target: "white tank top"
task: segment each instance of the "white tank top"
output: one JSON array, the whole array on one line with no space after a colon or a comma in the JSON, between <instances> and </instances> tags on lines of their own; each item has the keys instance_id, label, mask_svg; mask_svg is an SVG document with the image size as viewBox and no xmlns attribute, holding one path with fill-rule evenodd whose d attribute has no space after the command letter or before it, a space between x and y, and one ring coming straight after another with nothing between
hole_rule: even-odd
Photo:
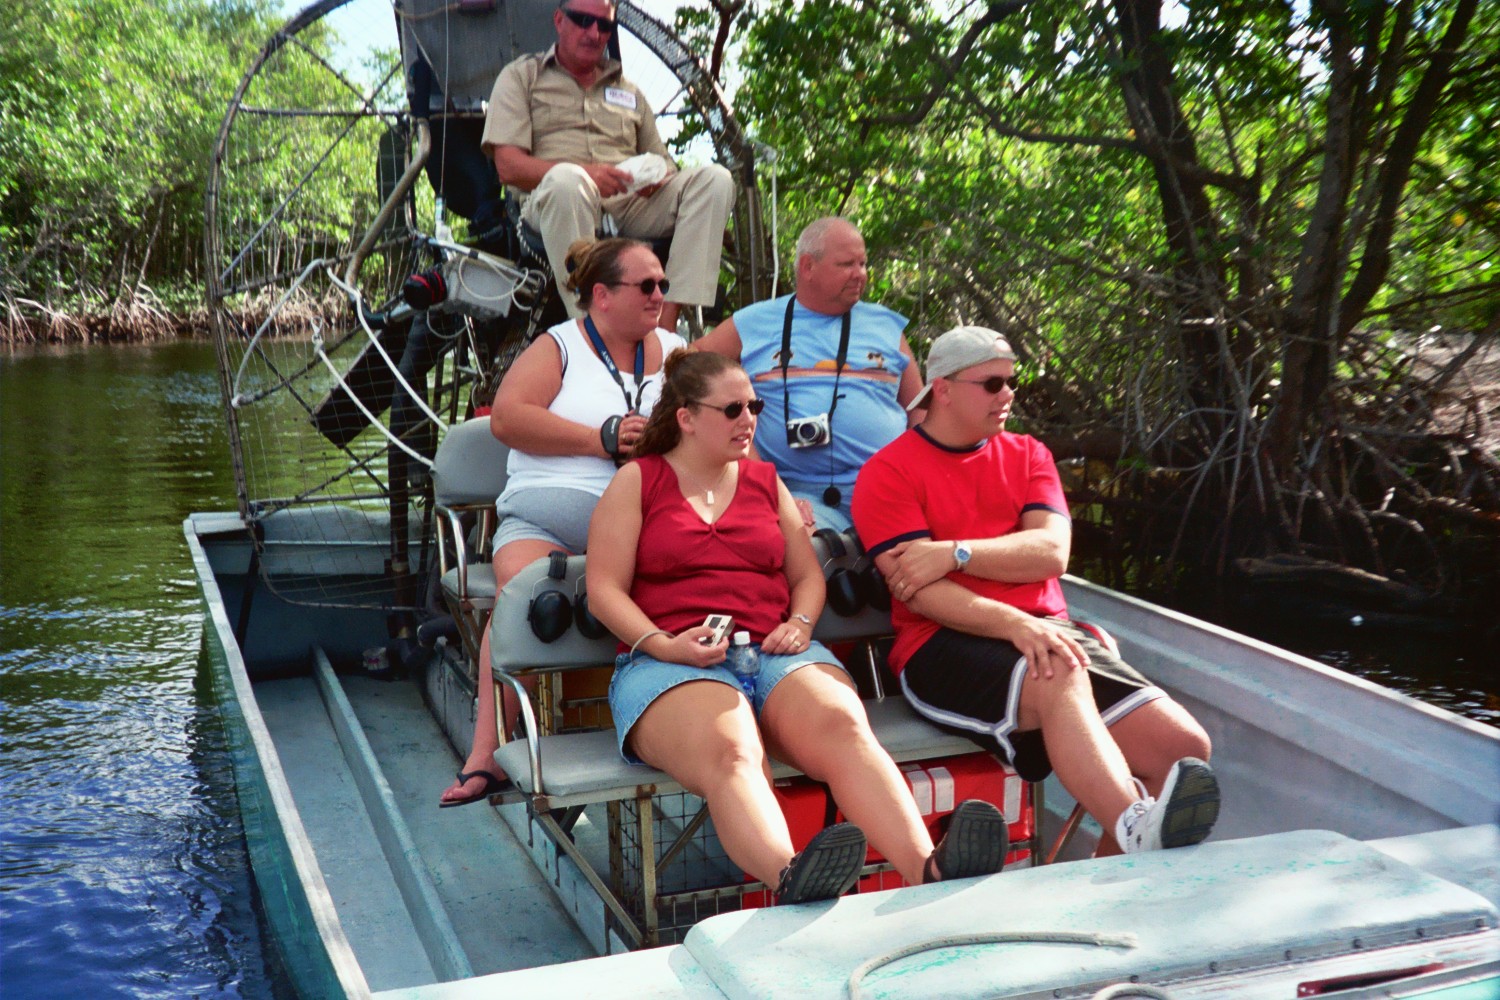
<instances>
[{"instance_id":1,"label":"white tank top","mask_svg":"<svg viewBox=\"0 0 1500 1000\"><path fill-rule=\"evenodd\" d=\"M563 371L562 384L548 411L574 422L598 429L609 417L627 413L625 393L590 346L579 322L571 319L545 331L560 348ZM533 455L513 449L509 454L508 477L502 499L521 489L544 487L575 488L601 496L617 469L611 459L591 456ZM648 417L660 397L663 376L661 365L656 372L643 377L639 411ZM632 402L636 399L633 351L631 357L615 359L625 389ZM659 328L653 332L662 347L662 358L687 345L679 335Z\"/></svg>"}]
</instances>

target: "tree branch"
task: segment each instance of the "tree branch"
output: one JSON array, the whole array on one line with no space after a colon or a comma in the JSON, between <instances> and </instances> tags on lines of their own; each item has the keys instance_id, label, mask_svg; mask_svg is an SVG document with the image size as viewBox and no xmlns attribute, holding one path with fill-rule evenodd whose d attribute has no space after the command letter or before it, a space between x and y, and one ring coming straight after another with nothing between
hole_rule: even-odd
<instances>
[{"instance_id":1,"label":"tree branch","mask_svg":"<svg viewBox=\"0 0 1500 1000\"><path fill-rule=\"evenodd\" d=\"M1007 0L1003 2L987 4L984 14L971 23L950 55L943 57L929 52L927 57L939 67L938 81L916 100L914 110L898 115L872 116L861 118L861 122L876 125L912 126L922 122L954 79L982 33L987 29L1025 6L1025 0ZM908 34L912 34L912 26L905 18L893 11L887 11L891 21Z\"/></svg>"},{"instance_id":2,"label":"tree branch","mask_svg":"<svg viewBox=\"0 0 1500 1000\"><path fill-rule=\"evenodd\" d=\"M1427 131L1465 39L1477 5L1477 0L1456 0L1452 17L1442 39L1406 108L1406 113L1396 129L1378 179L1380 198L1365 244L1360 266L1342 302L1339 315L1338 333L1341 338L1359 322L1373 297L1385 281L1391 262L1390 246L1407 184L1421 142Z\"/></svg>"},{"instance_id":3,"label":"tree branch","mask_svg":"<svg viewBox=\"0 0 1500 1000\"><path fill-rule=\"evenodd\" d=\"M711 79L719 81L725 52L733 23L745 7L746 0L711 0L711 5L718 15L719 19L711 54L709 73Z\"/></svg>"}]
</instances>

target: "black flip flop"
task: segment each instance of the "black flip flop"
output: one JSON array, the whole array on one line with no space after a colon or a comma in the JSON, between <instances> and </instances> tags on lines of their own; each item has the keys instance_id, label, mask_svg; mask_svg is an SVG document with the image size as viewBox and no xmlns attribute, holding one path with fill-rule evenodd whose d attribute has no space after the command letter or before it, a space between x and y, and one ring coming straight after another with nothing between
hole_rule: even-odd
<instances>
[{"instance_id":1,"label":"black flip flop","mask_svg":"<svg viewBox=\"0 0 1500 1000\"><path fill-rule=\"evenodd\" d=\"M509 779L500 779L487 771L477 770L469 772L457 772L457 778L461 786L476 777L483 777L486 783L481 791L473 795L460 799L448 801L440 801L439 808L457 807L488 799L492 795L514 789L514 782Z\"/></svg>"},{"instance_id":2,"label":"black flip flop","mask_svg":"<svg viewBox=\"0 0 1500 1000\"><path fill-rule=\"evenodd\" d=\"M1008 825L1003 814L991 803L977 799L961 802L951 815L947 831L928 862L924 874L924 883L982 876L998 872L1003 868L1008 851Z\"/></svg>"},{"instance_id":3,"label":"black flip flop","mask_svg":"<svg viewBox=\"0 0 1500 1000\"><path fill-rule=\"evenodd\" d=\"M866 860L867 850L866 838L859 828L850 823L844 822L827 827L815 834L804 850L795 855L783 871L775 894L777 905L789 905L837 898L849 890L858 878Z\"/></svg>"}]
</instances>

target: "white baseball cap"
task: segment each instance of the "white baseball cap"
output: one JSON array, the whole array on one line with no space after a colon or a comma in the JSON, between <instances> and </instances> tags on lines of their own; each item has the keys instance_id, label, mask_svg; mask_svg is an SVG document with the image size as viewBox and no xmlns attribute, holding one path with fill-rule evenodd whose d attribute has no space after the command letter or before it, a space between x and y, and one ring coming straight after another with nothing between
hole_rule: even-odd
<instances>
[{"instance_id":1,"label":"white baseball cap","mask_svg":"<svg viewBox=\"0 0 1500 1000\"><path fill-rule=\"evenodd\" d=\"M944 333L932 342L927 359L927 383L919 394L905 407L909 411L915 409L925 401L930 391L932 379L950 376L967 368L993 360L1015 360L1015 353L1004 337L992 329L976 326L960 326Z\"/></svg>"}]
</instances>

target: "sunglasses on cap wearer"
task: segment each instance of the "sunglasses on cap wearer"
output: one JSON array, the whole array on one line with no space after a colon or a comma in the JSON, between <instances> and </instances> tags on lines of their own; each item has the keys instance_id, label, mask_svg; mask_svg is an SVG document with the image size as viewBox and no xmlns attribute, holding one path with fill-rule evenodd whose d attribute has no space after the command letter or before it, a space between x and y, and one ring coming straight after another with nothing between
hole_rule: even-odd
<instances>
[{"instance_id":1,"label":"sunglasses on cap wearer","mask_svg":"<svg viewBox=\"0 0 1500 1000\"><path fill-rule=\"evenodd\" d=\"M760 415L766 402L759 398L754 398L748 401L736 401L723 406L718 406L697 400L689 401L689 405L706 407L724 414L726 418L732 420L737 419L747 408L751 415Z\"/></svg>"},{"instance_id":2,"label":"sunglasses on cap wearer","mask_svg":"<svg viewBox=\"0 0 1500 1000\"><path fill-rule=\"evenodd\" d=\"M560 8L565 17L582 30L587 30L597 25L601 33L607 35L613 33L616 27L616 21L611 19L577 11L567 8Z\"/></svg>"},{"instance_id":3,"label":"sunglasses on cap wearer","mask_svg":"<svg viewBox=\"0 0 1500 1000\"><path fill-rule=\"evenodd\" d=\"M670 283L668 279L645 278L638 282L628 282L620 281L608 283L609 287L631 287L639 289L643 295L650 296L659 287L664 296L669 291Z\"/></svg>"},{"instance_id":4,"label":"sunglasses on cap wearer","mask_svg":"<svg viewBox=\"0 0 1500 1000\"><path fill-rule=\"evenodd\" d=\"M947 381L981 386L985 392L993 395L1000 393L1002 389L1008 388L1014 391L1017 387L1018 378L1016 375L1006 376L995 375L982 380L974 379L965 379L946 377Z\"/></svg>"}]
</instances>

